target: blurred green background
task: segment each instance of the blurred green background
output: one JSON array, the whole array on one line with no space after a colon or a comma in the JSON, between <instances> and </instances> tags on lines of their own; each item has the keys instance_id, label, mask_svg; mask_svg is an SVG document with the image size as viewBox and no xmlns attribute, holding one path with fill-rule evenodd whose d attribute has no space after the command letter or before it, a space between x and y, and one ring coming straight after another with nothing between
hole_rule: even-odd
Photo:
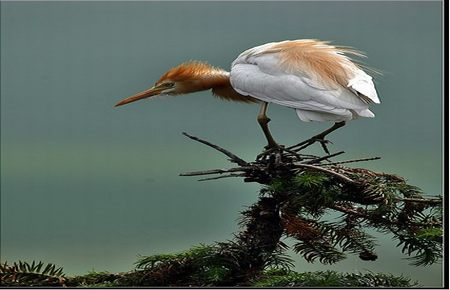
<instances>
[{"instance_id":1,"label":"blurred green background","mask_svg":"<svg viewBox=\"0 0 450 290\"><path fill-rule=\"evenodd\" d=\"M368 53L367 64L382 71L384 75L375 79L382 104L371 107L377 118L355 120L331 136L333 151L346 150L345 159L383 156L382 160L359 165L372 169L401 175L430 194L442 194L442 53L441 2L381 2L37 2L1 2L1 261L41 260L58 264L69 274L81 274L93 269L113 272L130 270L138 255L177 251L198 244L230 239L237 230L238 213L257 200L258 184L245 184L239 179L197 182L195 178L177 176L181 172L231 166L223 156L182 136L183 131L205 138L251 160L266 143L256 121L258 106L218 101L207 92L140 102L118 108L112 107L118 100L149 87L169 68L189 59L203 60L227 69L238 54L248 48L268 42L290 39L316 38L354 47ZM440 286L442 277L441 266L411 267L389 236L377 234L379 259L375 262L364 262L353 256L342 262L331 266L305 263L301 257L295 256L298 271L329 269L352 272L369 270L409 276L427 286ZM301 123L292 109L274 105L269 108L273 135L283 144L292 144L327 127L326 123ZM320 153L320 146L315 146L310 153Z\"/></svg>"}]
</instances>

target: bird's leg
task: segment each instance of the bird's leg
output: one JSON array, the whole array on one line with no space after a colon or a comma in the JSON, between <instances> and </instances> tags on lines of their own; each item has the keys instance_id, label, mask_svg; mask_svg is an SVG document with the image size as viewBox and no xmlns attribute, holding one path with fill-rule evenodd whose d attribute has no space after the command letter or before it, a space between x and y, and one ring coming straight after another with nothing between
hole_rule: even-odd
<instances>
[{"instance_id":1,"label":"bird's leg","mask_svg":"<svg viewBox=\"0 0 450 290\"><path fill-rule=\"evenodd\" d=\"M330 154L328 149L326 145L329 141L325 140L325 137L332 132L346 125L345 121L340 121L342 122L336 122L333 126L326 130L314 136L309 139L292 146L288 147L288 149L292 149L296 147L300 147L294 150L295 151L297 152L311 145L316 142L320 142L321 145L324 150L327 154Z\"/></svg>"},{"instance_id":2,"label":"bird's leg","mask_svg":"<svg viewBox=\"0 0 450 290\"><path fill-rule=\"evenodd\" d=\"M268 124L270 122L270 118L268 118L266 114L267 110L268 104L267 102L263 102L261 105L259 114L258 115L257 120L263 131L266 138L268 142L268 144L265 149L276 149L280 147L275 141L272 136L269 129Z\"/></svg>"}]
</instances>

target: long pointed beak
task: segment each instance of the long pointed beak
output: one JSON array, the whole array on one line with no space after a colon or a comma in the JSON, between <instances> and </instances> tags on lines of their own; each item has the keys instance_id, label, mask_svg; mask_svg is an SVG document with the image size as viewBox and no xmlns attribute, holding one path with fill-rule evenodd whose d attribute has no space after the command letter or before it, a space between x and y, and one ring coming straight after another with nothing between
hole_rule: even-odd
<instances>
[{"instance_id":1,"label":"long pointed beak","mask_svg":"<svg viewBox=\"0 0 450 290\"><path fill-rule=\"evenodd\" d=\"M115 107L121 106L129 103L134 102L138 100L148 98L159 94L166 88L162 87L155 86L151 88L142 92L141 92L129 97L122 100L115 105Z\"/></svg>"}]
</instances>

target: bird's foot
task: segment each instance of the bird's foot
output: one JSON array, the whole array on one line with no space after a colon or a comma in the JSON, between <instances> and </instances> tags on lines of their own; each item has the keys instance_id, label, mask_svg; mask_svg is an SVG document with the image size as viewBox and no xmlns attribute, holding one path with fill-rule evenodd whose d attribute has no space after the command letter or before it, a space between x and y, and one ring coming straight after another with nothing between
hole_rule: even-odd
<instances>
[{"instance_id":1,"label":"bird's foot","mask_svg":"<svg viewBox=\"0 0 450 290\"><path fill-rule=\"evenodd\" d=\"M328 148L327 149L327 144L332 144L332 142L328 140L324 139L326 135L322 134L318 134L302 142L292 146L291 146L286 149L294 150L292 151L298 152L304 149L317 142L321 144L322 148L325 152L325 153L330 154Z\"/></svg>"},{"instance_id":2,"label":"bird's foot","mask_svg":"<svg viewBox=\"0 0 450 290\"><path fill-rule=\"evenodd\" d=\"M319 136L315 136L310 139L312 143L319 142L322 148L325 152L326 154L330 154L330 153L327 146L329 144L334 144L330 141L325 139L325 136L323 136L317 135Z\"/></svg>"}]
</instances>

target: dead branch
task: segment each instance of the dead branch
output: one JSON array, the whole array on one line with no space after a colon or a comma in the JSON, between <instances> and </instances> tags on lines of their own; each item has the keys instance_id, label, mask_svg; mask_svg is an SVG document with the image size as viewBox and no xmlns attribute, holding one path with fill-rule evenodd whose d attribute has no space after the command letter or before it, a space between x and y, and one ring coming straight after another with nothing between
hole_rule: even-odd
<instances>
[{"instance_id":1,"label":"dead branch","mask_svg":"<svg viewBox=\"0 0 450 290\"><path fill-rule=\"evenodd\" d=\"M217 174L221 174L233 172L245 171L251 168L252 167L236 167L238 168L222 169L216 169L200 171L196 171L183 173L179 174L179 176L193 176L204 175Z\"/></svg>"},{"instance_id":2,"label":"dead branch","mask_svg":"<svg viewBox=\"0 0 450 290\"><path fill-rule=\"evenodd\" d=\"M322 161L345 153L344 151L342 151L332 154L330 154L325 156L316 158L307 162L304 163L309 164L318 163Z\"/></svg>"},{"instance_id":3,"label":"dead branch","mask_svg":"<svg viewBox=\"0 0 450 290\"><path fill-rule=\"evenodd\" d=\"M193 136L190 135L185 132L181 133L191 139L204 144L217 150L221 152L227 156L230 157L230 161L236 163L241 166L245 166L249 164L248 163L234 154L223 148L217 145L211 143L205 140L203 140L197 137Z\"/></svg>"},{"instance_id":4,"label":"dead branch","mask_svg":"<svg viewBox=\"0 0 450 290\"><path fill-rule=\"evenodd\" d=\"M244 177L247 175L243 174L227 174L229 175L224 175L220 176L207 178L200 179L197 181L206 181L220 179L234 177Z\"/></svg>"},{"instance_id":5,"label":"dead branch","mask_svg":"<svg viewBox=\"0 0 450 290\"><path fill-rule=\"evenodd\" d=\"M358 159L348 160L336 162L324 164L322 165L327 166L334 165L345 164L359 162L367 161L378 160L382 158L380 157L372 157L370 158L366 158Z\"/></svg>"}]
</instances>

